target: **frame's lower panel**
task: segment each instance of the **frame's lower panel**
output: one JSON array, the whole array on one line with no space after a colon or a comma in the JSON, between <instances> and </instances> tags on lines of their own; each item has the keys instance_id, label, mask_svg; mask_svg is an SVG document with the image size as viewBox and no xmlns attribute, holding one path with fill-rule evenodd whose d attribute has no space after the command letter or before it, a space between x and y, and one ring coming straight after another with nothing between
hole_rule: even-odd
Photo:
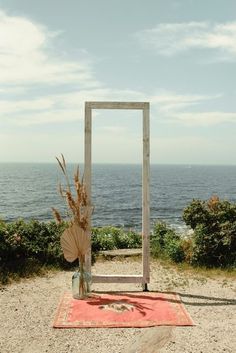
<instances>
[{"instance_id":1,"label":"frame's lower panel","mask_svg":"<svg viewBox=\"0 0 236 353\"><path fill-rule=\"evenodd\" d=\"M149 283L149 278L147 281L143 276L137 275L92 275L92 282L95 283L139 283L143 284L145 283Z\"/></svg>"}]
</instances>

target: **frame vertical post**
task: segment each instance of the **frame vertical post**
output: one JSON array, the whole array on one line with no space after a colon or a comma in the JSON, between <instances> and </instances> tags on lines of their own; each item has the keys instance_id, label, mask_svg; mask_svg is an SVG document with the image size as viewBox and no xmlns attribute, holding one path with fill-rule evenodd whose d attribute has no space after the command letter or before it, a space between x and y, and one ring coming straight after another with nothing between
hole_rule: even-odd
<instances>
[{"instance_id":1,"label":"frame vertical post","mask_svg":"<svg viewBox=\"0 0 236 353\"><path fill-rule=\"evenodd\" d=\"M92 154L91 156L92 136L92 115L91 108L88 103L87 101L85 104L85 140L84 161L84 177L87 195L88 209L89 214L88 221L88 228L87 226L88 235L90 243L88 254L87 254L85 262L86 271L90 273L91 273L91 213L90 211L92 206L91 201L91 162Z\"/></svg>"},{"instance_id":2,"label":"frame vertical post","mask_svg":"<svg viewBox=\"0 0 236 353\"><path fill-rule=\"evenodd\" d=\"M150 194L149 190L150 176L150 141L149 134L150 136L149 119L149 103L145 103L143 111L143 158L142 181L142 238L143 244L142 248L143 252L143 289L147 290L147 284L150 280L149 259L150 256L149 251L149 244L150 222Z\"/></svg>"}]
</instances>

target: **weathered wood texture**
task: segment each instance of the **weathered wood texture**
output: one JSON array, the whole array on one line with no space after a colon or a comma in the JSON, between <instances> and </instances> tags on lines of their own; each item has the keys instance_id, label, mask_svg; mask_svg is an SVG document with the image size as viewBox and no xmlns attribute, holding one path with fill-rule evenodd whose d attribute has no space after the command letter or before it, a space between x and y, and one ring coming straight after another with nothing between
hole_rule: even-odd
<instances>
[{"instance_id":1,"label":"weathered wood texture","mask_svg":"<svg viewBox=\"0 0 236 353\"><path fill-rule=\"evenodd\" d=\"M91 170L92 152L91 147L92 149L92 113L91 108L87 105L89 104L85 104L85 145L84 154L85 152L84 159L84 178L86 189L87 195L88 207L90 208L92 207L91 200ZM91 214L89 211L88 224L88 234L90 241L90 245L88 253L86 257L85 264L86 269L90 274L91 272Z\"/></svg>"},{"instance_id":2,"label":"weathered wood texture","mask_svg":"<svg viewBox=\"0 0 236 353\"><path fill-rule=\"evenodd\" d=\"M92 282L97 283L138 283L143 283L143 276L141 275L101 275L97 274L99 275L93 275L92 278Z\"/></svg>"},{"instance_id":3,"label":"weathered wood texture","mask_svg":"<svg viewBox=\"0 0 236 353\"><path fill-rule=\"evenodd\" d=\"M149 118L149 105L143 109L143 151L142 186L142 228L143 242L142 246L143 250L143 273L144 283L149 283L150 279L149 268L149 248L150 248L149 244L150 222L150 194L149 190L150 178L150 140L149 135L150 137Z\"/></svg>"},{"instance_id":4,"label":"weathered wood texture","mask_svg":"<svg viewBox=\"0 0 236 353\"><path fill-rule=\"evenodd\" d=\"M85 181L88 199L88 205L91 209L92 206L91 201L91 181L92 159L92 109L138 109L143 110L143 158L142 181L142 244L143 248L142 252L143 268L143 272L142 276L109 276L103 275L97 276L93 276L93 280L96 282L116 282L125 283L127 282L142 283L143 287L150 281L149 258L149 243L150 221L150 204L149 193L150 171L150 160L149 115L149 102L85 102L85 154L84 159L85 163L84 172ZM86 258L86 270L91 273L91 245L90 250ZM89 217L88 226L88 234L91 240L91 217Z\"/></svg>"},{"instance_id":5,"label":"weathered wood texture","mask_svg":"<svg viewBox=\"0 0 236 353\"><path fill-rule=\"evenodd\" d=\"M85 102L86 106L91 109L145 109L149 107L149 103L147 102Z\"/></svg>"},{"instance_id":6,"label":"weathered wood texture","mask_svg":"<svg viewBox=\"0 0 236 353\"><path fill-rule=\"evenodd\" d=\"M100 255L106 258L121 257L123 258L128 257L136 257L142 255L142 249L138 248L139 249L134 248L136 249L118 249L110 250L100 251L99 254Z\"/></svg>"}]
</instances>

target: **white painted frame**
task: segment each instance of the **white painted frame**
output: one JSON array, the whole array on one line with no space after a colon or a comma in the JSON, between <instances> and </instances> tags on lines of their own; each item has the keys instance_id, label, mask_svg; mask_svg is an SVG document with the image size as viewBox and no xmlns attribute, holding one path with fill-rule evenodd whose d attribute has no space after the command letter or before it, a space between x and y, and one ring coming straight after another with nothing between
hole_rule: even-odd
<instances>
[{"instance_id":1,"label":"white painted frame","mask_svg":"<svg viewBox=\"0 0 236 353\"><path fill-rule=\"evenodd\" d=\"M149 193L150 175L150 138L149 115L149 102L93 102L85 102L85 135L84 176L87 191L88 205L92 209L91 198L91 183L92 161L92 109L122 109L143 110L143 152L142 175L142 263L143 271L142 275L93 275L91 281L99 283L105 282L108 283L141 283L144 289L147 289L147 285L150 281L150 247L149 243L150 223L150 197ZM86 268L89 273L91 273L91 246L89 252L86 258ZM91 216L89 216L88 225L88 235L91 240Z\"/></svg>"}]
</instances>

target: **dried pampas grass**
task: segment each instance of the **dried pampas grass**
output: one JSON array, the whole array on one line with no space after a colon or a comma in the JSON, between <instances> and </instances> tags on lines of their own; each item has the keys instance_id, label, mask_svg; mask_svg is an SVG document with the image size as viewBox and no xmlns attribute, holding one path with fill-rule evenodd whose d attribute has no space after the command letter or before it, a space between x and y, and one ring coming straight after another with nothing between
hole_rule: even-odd
<instances>
[{"instance_id":1,"label":"dried pampas grass","mask_svg":"<svg viewBox=\"0 0 236 353\"><path fill-rule=\"evenodd\" d=\"M69 226L63 233L61 237L61 244L64 256L67 261L72 262L78 258L81 260L89 250L90 242L88 235L88 219L90 216L91 208L88 206L86 189L83 179L80 180L79 166L76 170L74 176L74 195L73 195L67 170L66 162L62 153L61 156L61 161L57 156L56 158L66 181L66 187L64 188L60 182L58 188L59 193L66 203L69 216ZM63 218L58 210L52 207L52 210L54 217L58 223L62 223Z\"/></svg>"}]
</instances>

